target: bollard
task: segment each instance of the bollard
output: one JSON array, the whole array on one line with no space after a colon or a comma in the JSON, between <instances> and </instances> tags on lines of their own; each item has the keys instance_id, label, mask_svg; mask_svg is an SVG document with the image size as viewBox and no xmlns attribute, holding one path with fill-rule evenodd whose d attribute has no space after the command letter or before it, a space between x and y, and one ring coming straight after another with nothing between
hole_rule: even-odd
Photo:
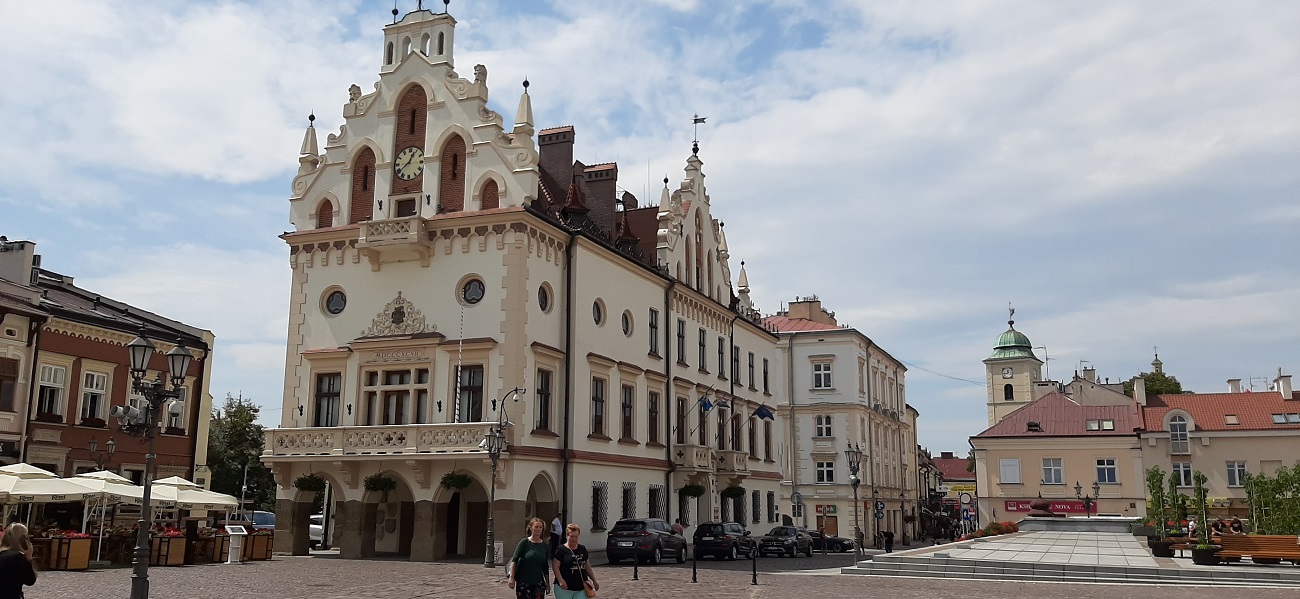
<instances>
[{"instance_id":1,"label":"bollard","mask_svg":"<svg viewBox=\"0 0 1300 599\"><path fill-rule=\"evenodd\" d=\"M757 576L757 569L758 551L756 547L751 553L752 575L752 585L758 585Z\"/></svg>"},{"instance_id":2,"label":"bollard","mask_svg":"<svg viewBox=\"0 0 1300 599\"><path fill-rule=\"evenodd\" d=\"M697 575L698 553L698 547L692 547L692 583L697 583Z\"/></svg>"},{"instance_id":3,"label":"bollard","mask_svg":"<svg viewBox=\"0 0 1300 599\"><path fill-rule=\"evenodd\" d=\"M638 555L634 555L633 566L633 580L639 580L639 562L640 560Z\"/></svg>"}]
</instances>

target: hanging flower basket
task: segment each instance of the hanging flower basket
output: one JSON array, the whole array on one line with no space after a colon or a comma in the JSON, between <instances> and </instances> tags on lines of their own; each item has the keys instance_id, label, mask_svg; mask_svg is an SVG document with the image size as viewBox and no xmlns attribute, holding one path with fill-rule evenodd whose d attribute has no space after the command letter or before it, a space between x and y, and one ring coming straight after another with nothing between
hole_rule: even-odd
<instances>
[{"instance_id":1,"label":"hanging flower basket","mask_svg":"<svg viewBox=\"0 0 1300 599\"><path fill-rule=\"evenodd\" d=\"M679 494L686 497L693 497L697 498L703 496L705 489L702 485L696 484L688 484L679 489Z\"/></svg>"},{"instance_id":2,"label":"hanging flower basket","mask_svg":"<svg viewBox=\"0 0 1300 599\"><path fill-rule=\"evenodd\" d=\"M471 484L472 480L468 474L452 471L442 475L440 483L443 488L460 490L466 488Z\"/></svg>"},{"instance_id":3,"label":"hanging flower basket","mask_svg":"<svg viewBox=\"0 0 1300 599\"><path fill-rule=\"evenodd\" d=\"M396 480L389 476L382 474L373 474L366 477L364 481L364 487L367 491L376 492L382 492L386 493L392 491L396 488Z\"/></svg>"},{"instance_id":4,"label":"hanging flower basket","mask_svg":"<svg viewBox=\"0 0 1300 599\"><path fill-rule=\"evenodd\" d=\"M722 497L733 499L739 498L744 496L746 491L743 487L737 486L724 488L720 493Z\"/></svg>"},{"instance_id":5,"label":"hanging flower basket","mask_svg":"<svg viewBox=\"0 0 1300 599\"><path fill-rule=\"evenodd\" d=\"M309 473L299 476L294 482L294 487L300 490L315 493L319 493L324 491L326 487L326 481L319 475L313 473Z\"/></svg>"}]
</instances>

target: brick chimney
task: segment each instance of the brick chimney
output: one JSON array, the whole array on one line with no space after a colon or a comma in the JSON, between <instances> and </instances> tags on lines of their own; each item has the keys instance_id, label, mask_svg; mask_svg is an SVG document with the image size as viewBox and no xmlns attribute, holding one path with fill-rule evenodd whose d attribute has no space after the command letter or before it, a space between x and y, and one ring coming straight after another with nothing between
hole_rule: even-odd
<instances>
[{"instance_id":1,"label":"brick chimney","mask_svg":"<svg viewBox=\"0 0 1300 599\"><path fill-rule=\"evenodd\" d=\"M1274 381L1274 388L1280 393L1284 400L1291 400L1294 398L1291 379L1291 375L1283 375L1279 373L1278 377Z\"/></svg>"},{"instance_id":2,"label":"brick chimney","mask_svg":"<svg viewBox=\"0 0 1300 599\"><path fill-rule=\"evenodd\" d=\"M786 313L787 318L809 320L817 323L838 326L834 313L824 309L818 297L812 296L798 299L788 305Z\"/></svg>"},{"instance_id":3,"label":"brick chimney","mask_svg":"<svg viewBox=\"0 0 1300 599\"><path fill-rule=\"evenodd\" d=\"M1139 376L1133 378L1133 397L1137 404L1144 407L1147 405L1147 401L1145 385L1145 380Z\"/></svg>"},{"instance_id":4,"label":"brick chimney","mask_svg":"<svg viewBox=\"0 0 1300 599\"><path fill-rule=\"evenodd\" d=\"M36 269L40 264L40 256L35 253L35 243L31 241L9 241L6 237L0 236L0 277L14 283L23 285L34 286L36 282Z\"/></svg>"},{"instance_id":5,"label":"brick chimney","mask_svg":"<svg viewBox=\"0 0 1300 599\"><path fill-rule=\"evenodd\" d=\"M587 199L587 206L590 210L589 217L613 238L615 234L615 208L617 197L617 186L618 168L616 163L606 163L584 167L582 174L587 183L587 188L590 193Z\"/></svg>"},{"instance_id":6,"label":"brick chimney","mask_svg":"<svg viewBox=\"0 0 1300 599\"><path fill-rule=\"evenodd\" d=\"M573 181L573 173L575 132L573 126L566 126L542 130L538 135L539 151L539 166L561 187L561 193L566 190Z\"/></svg>"}]
</instances>

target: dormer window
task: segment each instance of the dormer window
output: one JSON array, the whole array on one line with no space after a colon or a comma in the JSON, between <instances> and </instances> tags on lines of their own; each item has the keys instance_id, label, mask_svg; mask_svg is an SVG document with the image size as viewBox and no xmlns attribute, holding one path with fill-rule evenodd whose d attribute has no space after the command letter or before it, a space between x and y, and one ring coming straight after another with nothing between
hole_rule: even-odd
<instances>
[{"instance_id":1,"label":"dormer window","mask_svg":"<svg viewBox=\"0 0 1300 599\"><path fill-rule=\"evenodd\" d=\"M1240 421L1238 415L1232 414L1226 414L1224 417L1225 425L1240 425Z\"/></svg>"},{"instance_id":2,"label":"dormer window","mask_svg":"<svg viewBox=\"0 0 1300 599\"><path fill-rule=\"evenodd\" d=\"M1168 429L1170 436L1170 441L1171 445L1170 450L1171 454L1181 455L1185 455L1190 453L1188 429L1189 430L1187 419L1180 415L1173 415L1168 422Z\"/></svg>"},{"instance_id":3,"label":"dormer window","mask_svg":"<svg viewBox=\"0 0 1300 599\"><path fill-rule=\"evenodd\" d=\"M1040 422L1031 421L1027 423L1027 432L1043 432Z\"/></svg>"}]
</instances>

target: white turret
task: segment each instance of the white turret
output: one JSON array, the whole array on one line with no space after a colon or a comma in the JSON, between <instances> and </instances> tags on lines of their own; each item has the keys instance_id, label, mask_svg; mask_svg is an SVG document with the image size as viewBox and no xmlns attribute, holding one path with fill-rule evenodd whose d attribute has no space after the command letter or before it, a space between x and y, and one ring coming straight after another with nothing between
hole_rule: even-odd
<instances>
[{"instance_id":1,"label":"white turret","mask_svg":"<svg viewBox=\"0 0 1300 599\"><path fill-rule=\"evenodd\" d=\"M308 116L309 125L304 135L304 139L300 151L300 164L299 175L306 174L315 171L318 167L321 161L316 133L314 127L315 116L312 114Z\"/></svg>"}]
</instances>

